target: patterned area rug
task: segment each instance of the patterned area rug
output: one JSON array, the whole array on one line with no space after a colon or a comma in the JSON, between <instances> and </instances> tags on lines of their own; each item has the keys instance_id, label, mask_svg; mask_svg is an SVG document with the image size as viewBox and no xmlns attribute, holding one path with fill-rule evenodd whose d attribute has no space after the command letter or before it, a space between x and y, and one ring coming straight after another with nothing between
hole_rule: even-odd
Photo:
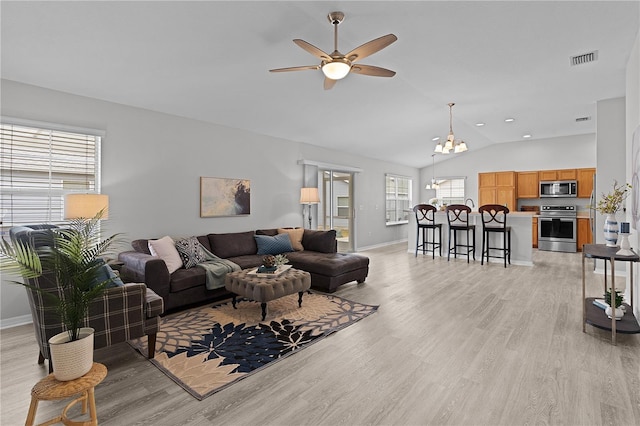
<instances>
[{"instance_id":1,"label":"patterned area rug","mask_svg":"<svg viewBox=\"0 0 640 426\"><path fill-rule=\"evenodd\" d=\"M294 294L269 302L265 321L261 321L261 309L259 303L240 299L235 310L230 301L219 305L200 307L164 317L158 334L155 359L150 361L197 399L201 400L287 356L294 354L311 344L374 313L379 307L352 302L336 296L312 293L304 293L302 308L298 307L298 295ZM132 346L143 354L147 354L147 342L145 337L129 342Z\"/></svg>"}]
</instances>

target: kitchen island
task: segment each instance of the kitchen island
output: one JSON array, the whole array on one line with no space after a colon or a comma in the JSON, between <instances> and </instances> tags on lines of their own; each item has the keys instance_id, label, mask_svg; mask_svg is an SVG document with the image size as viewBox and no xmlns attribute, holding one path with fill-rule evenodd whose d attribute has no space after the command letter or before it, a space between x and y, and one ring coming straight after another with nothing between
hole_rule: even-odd
<instances>
[{"instance_id":1,"label":"kitchen island","mask_svg":"<svg viewBox=\"0 0 640 426\"><path fill-rule=\"evenodd\" d=\"M532 266L532 222L535 212L527 212L515 211L509 213L507 217L507 225L511 227L511 264L519 265ZM469 223L477 225L475 229L476 237L476 261L480 262L482 254L482 220L479 212L475 211L469 215ZM443 257L447 257L449 230L446 211L438 211L436 214L436 223L442 224L442 253ZM411 254L415 253L417 227L415 216L411 211L409 223L408 250ZM503 262L500 259L490 258L490 262ZM501 246L501 242L495 243L492 239L492 246L496 245ZM466 255L461 257L466 261ZM440 255L436 249L436 256ZM421 250L417 253L421 256ZM461 259L460 254L457 258ZM429 231L429 239L431 234Z\"/></svg>"}]
</instances>

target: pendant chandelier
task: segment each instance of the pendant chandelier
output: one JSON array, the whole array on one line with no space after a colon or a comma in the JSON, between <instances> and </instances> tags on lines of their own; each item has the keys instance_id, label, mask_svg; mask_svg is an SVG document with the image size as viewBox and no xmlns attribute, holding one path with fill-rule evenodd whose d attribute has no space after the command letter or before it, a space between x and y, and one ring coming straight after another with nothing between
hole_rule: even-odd
<instances>
[{"instance_id":1,"label":"pendant chandelier","mask_svg":"<svg viewBox=\"0 0 640 426\"><path fill-rule=\"evenodd\" d=\"M445 142L444 147L440 141L436 146L434 152L444 154L449 154L452 149L454 153L459 153L464 152L468 150L466 143L462 140L456 140L452 128L452 108L456 103L449 103L448 105L450 109L450 127L449 132L446 143Z\"/></svg>"},{"instance_id":2,"label":"pendant chandelier","mask_svg":"<svg viewBox=\"0 0 640 426\"><path fill-rule=\"evenodd\" d=\"M435 154L432 154L432 158L433 164L432 168L433 176L431 180L431 185L427 184L425 188L426 189L434 189L434 190L439 188L439 185L436 179L435 174Z\"/></svg>"}]
</instances>

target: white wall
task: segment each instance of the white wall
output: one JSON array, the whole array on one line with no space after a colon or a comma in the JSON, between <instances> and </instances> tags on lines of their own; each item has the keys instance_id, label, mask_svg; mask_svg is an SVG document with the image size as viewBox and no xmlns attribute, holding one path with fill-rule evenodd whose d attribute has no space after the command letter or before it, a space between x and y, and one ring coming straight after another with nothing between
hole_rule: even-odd
<instances>
[{"instance_id":1,"label":"white wall","mask_svg":"<svg viewBox=\"0 0 640 426\"><path fill-rule=\"evenodd\" d=\"M640 205L640 190L637 183L633 181L632 155L633 157L632 140L635 132L640 133L640 32L637 36L627 64L626 75L626 166L626 182L633 182L634 188L633 188L636 205ZM634 286L634 299L633 303L636 318L640 320L640 268L638 263L633 264L635 281ZM640 226L632 229L631 244L637 253L640 246ZM627 201L627 213L626 220L632 223L630 210L631 201ZM630 300L630 293L627 289L626 300ZM628 282L626 288L631 289Z\"/></svg>"},{"instance_id":2,"label":"white wall","mask_svg":"<svg viewBox=\"0 0 640 426\"><path fill-rule=\"evenodd\" d=\"M435 177L458 176L466 176L465 189L467 197L471 197L477 205L478 197L478 188L477 175L481 172L504 171L520 171L554 169L596 167L596 142L594 133L564 137L514 142L493 145L479 150L474 150L471 143L469 151L462 154L449 154L450 159L435 163ZM424 189L426 184L430 182L433 176L433 167L431 166L420 169L420 201L428 201L432 193Z\"/></svg>"},{"instance_id":3,"label":"white wall","mask_svg":"<svg viewBox=\"0 0 640 426\"><path fill-rule=\"evenodd\" d=\"M609 193L612 189L614 181L621 183L626 182L625 167L626 163L625 152L626 147L625 124L625 97L598 101L596 105L597 127L597 147L596 200L604 193ZM605 243L603 231L604 223L604 216L598 212L595 221L595 243ZM623 213L618 213L617 218L619 222L623 219Z\"/></svg>"},{"instance_id":4,"label":"white wall","mask_svg":"<svg viewBox=\"0 0 640 426\"><path fill-rule=\"evenodd\" d=\"M385 227L384 200L385 173L393 173L412 177L417 181L419 174L414 168L346 154L303 143L264 136L240 130L22 84L2 79L1 88L1 115L6 116L103 130L107 132L102 145L102 192L110 196L110 218L104 224L105 234L125 232L125 250L130 240L141 237L155 237L243 231L270 227L303 225L302 207L299 203L300 188L303 184L303 166L297 163L302 159L356 167L363 170L355 180L355 205L357 209L358 244L360 248L395 241L404 241L407 237L407 225ZM201 176L251 179L251 215L240 217L199 218L199 180ZM0 320L29 314L24 288L4 284L0 285L1 305Z\"/></svg>"}]
</instances>

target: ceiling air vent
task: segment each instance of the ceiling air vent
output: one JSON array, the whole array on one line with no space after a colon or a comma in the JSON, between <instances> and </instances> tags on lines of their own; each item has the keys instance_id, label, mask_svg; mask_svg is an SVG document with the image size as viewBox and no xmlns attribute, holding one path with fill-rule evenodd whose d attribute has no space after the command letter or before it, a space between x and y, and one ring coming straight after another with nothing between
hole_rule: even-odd
<instances>
[{"instance_id":1,"label":"ceiling air vent","mask_svg":"<svg viewBox=\"0 0 640 426\"><path fill-rule=\"evenodd\" d=\"M581 65L587 63L597 61L598 57L598 52L597 50L584 54L570 57L570 62L571 66Z\"/></svg>"},{"instance_id":2,"label":"ceiling air vent","mask_svg":"<svg viewBox=\"0 0 640 426\"><path fill-rule=\"evenodd\" d=\"M579 117L575 119L576 122L580 122L589 121L591 120L591 118L590 116L586 116L584 117Z\"/></svg>"}]
</instances>

